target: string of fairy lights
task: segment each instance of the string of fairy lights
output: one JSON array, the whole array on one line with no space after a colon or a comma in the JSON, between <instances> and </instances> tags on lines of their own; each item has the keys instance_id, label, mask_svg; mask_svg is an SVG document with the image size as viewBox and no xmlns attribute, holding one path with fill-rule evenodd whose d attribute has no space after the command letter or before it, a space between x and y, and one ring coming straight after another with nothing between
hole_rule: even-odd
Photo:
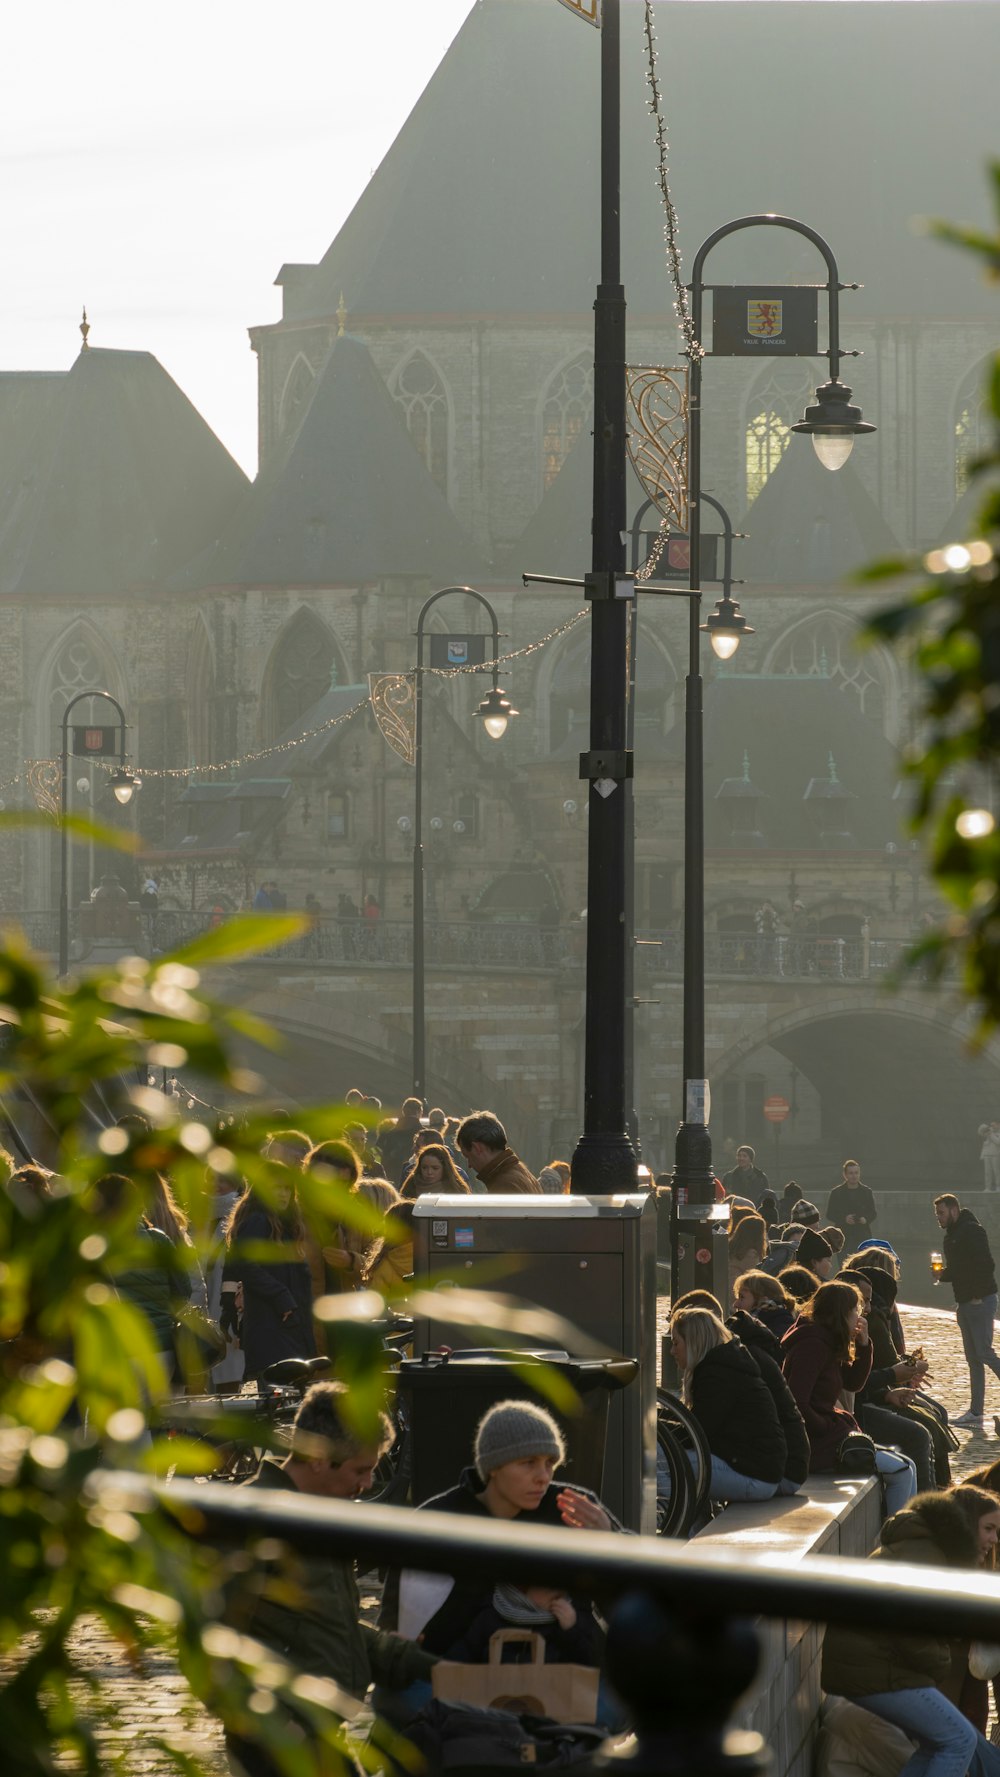
<instances>
[{"instance_id":1,"label":"string of fairy lights","mask_svg":"<svg viewBox=\"0 0 1000 1777\"><path fill-rule=\"evenodd\" d=\"M371 693L366 693L350 708L288 740L248 751L234 758L184 766L156 767L134 762L130 767L141 780L184 779L235 772L267 759L291 753L310 742L348 723L372 705ZM588 613L585 608L537 640L499 656L495 664L498 668L529 657L574 629ZM19 772L0 781L0 797L23 786L32 791L31 774L34 767L50 766L59 771L59 760L25 760ZM446 678L491 670L495 662L488 661L483 664L422 668L423 674ZM92 763L108 774L118 769L118 760L93 759ZM401 681L415 678L416 668L393 675Z\"/></svg>"},{"instance_id":2,"label":"string of fairy lights","mask_svg":"<svg viewBox=\"0 0 1000 1777\"><path fill-rule=\"evenodd\" d=\"M644 25L647 53L648 108L655 122L657 157L657 174L664 214L663 231L668 270L674 294L673 306L684 341L685 354L691 362L704 356L704 349L695 334L688 293L683 280L679 242L679 221L669 184L669 147L667 125L663 110L658 70L658 53L652 0L645 0ZM664 513L661 517L658 533L646 561L635 575L639 583L651 579L658 566L669 537L669 516Z\"/></svg>"}]
</instances>

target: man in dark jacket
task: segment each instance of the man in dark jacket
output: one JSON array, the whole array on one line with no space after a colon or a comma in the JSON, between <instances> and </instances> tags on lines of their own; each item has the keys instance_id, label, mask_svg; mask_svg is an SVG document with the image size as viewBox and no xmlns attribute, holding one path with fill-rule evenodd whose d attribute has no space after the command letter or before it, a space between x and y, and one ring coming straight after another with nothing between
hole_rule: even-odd
<instances>
[{"instance_id":1,"label":"man in dark jacket","mask_svg":"<svg viewBox=\"0 0 1000 1777\"><path fill-rule=\"evenodd\" d=\"M844 1160L842 1171L842 1182L831 1191L827 1209L827 1219L841 1230L845 1237L846 1252L854 1252L861 1241L869 1237L877 1212L873 1193L861 1180L861 1166L856 1160Z\"/></svg>"},{"instance_id":2,"label":"man in dark jacket","mask_svg":"<svg viewBox=\"0 0 1000 1777\"><path fill-rule=\"evenodd\" d=\"M508 1145L504 1127L490 1111L480 1111L467 1116L456 1131L456 1143L467 1165L473 1169L482 1184L490 1194L541 1194L541 1187L535 1177Z\"/></svg>"},{"instance_id":3,"label":"man in dark jacket","mask_svg":"<svg viewBox=\"0 0 1000 1777\"><path fill-rule=\"evenodd\" d=\"M962 1208L955 1194L945 1193L934 1199L935 1216L943 1233L944 1269L938 1280L952 1284L956 1303L956 1317L970 1374L971 1404L964 1414L951 1419L953 1426L981 1428L984 1423L985 1389L985 1367L1000 1378L1000 1361L993 1349L994 1325L997 1308L997 1288L993 1258L986 1231L970 1210Z\"/></svg>"},{"instance_id":4,"label":"man in dark jacket","mask_svg":"<svg viewBox=\"0 0 1000 1777\"><path fill-rule=\"evenodd\" d=\"M755 1163L755 1149L745 1143L736 1149L736 1166L723 1176L722 1182L726 1196L742 1196L753 1202L755 1207L759 1207L763 1196L769 1189L768 1177Z\"/></svg>"},{"instance_id":5,"label":"man in dark jacket","mask_svg":"<svg viewBox=\"0 0 1000 1777\"><path fill-rule=\"evenodd\" d=\"M267 1645L298 1672L329 1679L350 1696L362 1701L373 1679L390 1690L401 1690L416 1680L428 1678L436 1659L412 1642L359 1622L360 1602L353 1562L314 1554L306 1562L279 1558L274 1564L259 1561L227 1587L224 1614L229 1625ZM281 1464L267 1457L248 1487L276 1489L324 1499L352 1499L368 1491L377 1460L392 1439L388 1419L379 1442L365 1447L346 1427L339 1411L344 1384L321 1382L308 1389L294 1421L292 1454ZM277 1777L277 1767L262 1748L227 1734L227 1748L249 1777Z\"/></svg>"}]
</instances>

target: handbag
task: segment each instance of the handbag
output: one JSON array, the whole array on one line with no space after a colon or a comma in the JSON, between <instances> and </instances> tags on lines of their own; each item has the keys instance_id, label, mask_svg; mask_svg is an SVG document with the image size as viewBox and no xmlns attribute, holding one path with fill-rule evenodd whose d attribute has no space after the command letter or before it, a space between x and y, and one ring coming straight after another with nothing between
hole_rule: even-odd
<instances>
[{"instance_id":1,"label":"handbag","mask_svg":"<svg viewBox=\"0 0 1000 1777\"><path fill-rule=\"evenodd\" d=\"M546 1770L562 1769L585 1761L589 1765L606 1737L604 1728L580 1724L558 1724L544 1719L433 1699L405 1727L406 1740L423 1756L428 1769L454 1777L488 1777L494 1772L527 1765Z\"/></svg>"},{"instance_id":2,"label":"handbag","mask_svg":"<svg viewBox=\"0 0 1000 1777\"><path fill-rule=\"evenodd\" d=\"M861 1430L853 1430L845 1436L838 1447L836 1454L837 1473L855 1476L874 1476L877 1472L877 1448L873 1440Z\"/></svg>"},{"instance_id":3,"label":"handbag","mask_svg":"<svg viewBox=\"0 0 1000 1777\"><path fill-rule=\"evenodd\" d=\"M545 1663L545 1638L531 1629L512 1627L495 1631L490 1638L488 1662L479 1664L441 1660L431 1673L433 1697L442 1701L468 1704L524 1715L547 1716L556 1722L589 1724L596 1722L600 1673L598 1668L568 1663ZM529 1643L531 1650L531 1662L512 1664L501 1663L504 1645Z\"/></svg>"}]
</instances>

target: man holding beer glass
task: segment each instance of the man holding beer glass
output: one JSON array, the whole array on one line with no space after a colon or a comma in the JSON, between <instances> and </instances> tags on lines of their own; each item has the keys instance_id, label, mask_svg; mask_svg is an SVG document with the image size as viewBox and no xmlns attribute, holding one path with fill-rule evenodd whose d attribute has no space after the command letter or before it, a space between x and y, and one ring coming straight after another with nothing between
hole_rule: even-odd
<instances>
[{"instance_id":1,"label":"man holding beer glass","mask_svg":"<svg viewBox=\"0 0 1000 1777\"><path fill-rule=\"evenodd\" d=\"M982 1429L984 1421L986 1366L1000 1378L1000 1361L993 1349L994 1325L997 1307L997 1287L994 1264L987 1233L970 1210L963 1209L957 1196L946 1192L934 1200L935 1215L943 1234L943 1254L931 1254L931 1267L936 1281L951 1283L956 1298L956 1317L970 1374L971 1404L965 1413L950 1420L953 1426Z\"/></svg>"}]
</instances>

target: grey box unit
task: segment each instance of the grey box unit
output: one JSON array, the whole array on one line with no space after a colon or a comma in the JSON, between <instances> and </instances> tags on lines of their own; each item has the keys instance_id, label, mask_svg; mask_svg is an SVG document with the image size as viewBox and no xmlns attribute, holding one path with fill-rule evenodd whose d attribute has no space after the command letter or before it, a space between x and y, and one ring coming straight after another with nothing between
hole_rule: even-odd
<instances>
[{"instance_id":1,"label":"grey box unit","mask_svg":"<svg viewBox=\"0 0 1000 1777\"><path fill-rule=\"evenodd\" d=\"M444 1274L462 1287L502 1293L554 1311L579 1328L604 1354L638 1359L637 1379L611 1397L604 1488L605 1501L628 1529L655 1532L656 1208L648 1192L609 1197L509 1195L424 1195L414 1204L414 1281L425 1286ZM484 1345L481 1328L463 1329L429 1317L415 1320L414 1355L445 1345L458 1348ZM514 1339L506 1328L493 1342L506 1347L538 1348L537 1332Z\"/></svg>"}]
</instances>

